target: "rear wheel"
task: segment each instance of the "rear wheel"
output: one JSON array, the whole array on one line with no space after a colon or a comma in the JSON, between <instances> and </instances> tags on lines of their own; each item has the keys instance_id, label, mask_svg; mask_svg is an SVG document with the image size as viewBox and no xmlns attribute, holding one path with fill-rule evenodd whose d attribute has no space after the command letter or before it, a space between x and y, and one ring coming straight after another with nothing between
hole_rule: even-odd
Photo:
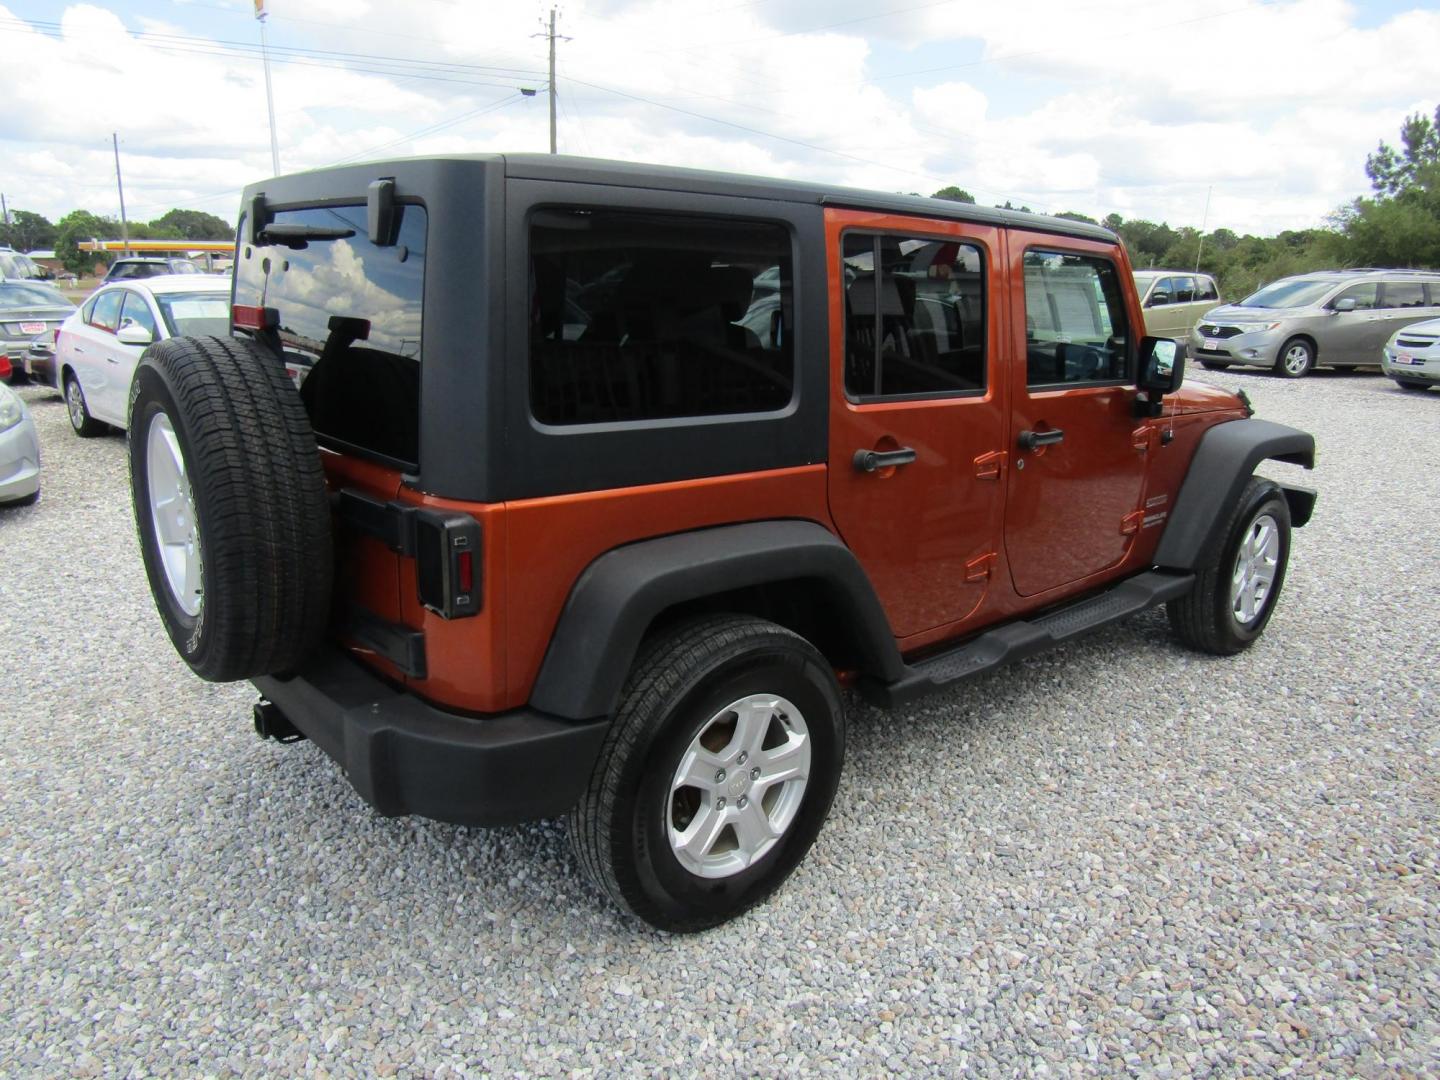
<instances>
[{"instance_id":1,"label":"rear wheel","mask_svg":"<svg viewBox=\"0 0 1440 1080\"><path fill-rule=\"evenodd\" d=\"M1290 546L1291 522L1289 507L1281 489L1273 481L1253 476L1237 501L1226 524L1220 544L1199 570L1191 592L1167 604L1167 612L1173 631L1192 648L1219 655L1231 655L1249 647L1267 626L1284 584Z\"/></svg>"},{"instance_id":2,"label":"rear wheel","mask_svg":"<svg viewBox=\"0 0 1440 1080\"><path fill-rule=\"evenodd\" d=\"M1314 346L1304 339L1295 338L1286 342L1279 352L1274 368L1275 373L1288 378L1300 378L1308 374L1314 367L1315 357Z\"/></svg>"},{"instance_id":3,"label":"rear wheel","mask_svg":"<svg viewBox=\"0 0 1440 1080\"><path fill-rule=\"evenodd\" d=\"M329 613L332 556L329 511L317 447L300 397L277 359L251 342L222 338L173 338L146 349L131 387L128 439L133 503L142 553L156 605L175 648L198 675L216 682L284 672L296 666L321 639Z\"/></svg>"},{"instance_id":4,"label":"rear wheel","mask_svg":"<svg viewBox=\"0 0 1440 1080\"><path fill-rule=\"evenodd\" d=\"M660 930L695 932L732 918L770 895L790 874L814 842L835 794L844 754L844 715L833 670L808 642L778 625L742 616L714 616L676 627L647 643L633 669L586 792L570 816L571 842L585 871L622 907Z\"/></svg>"},{"instance_id":5,"label":"rear wheel","mask_svg":"<svg viewBox=\"0 0 1440 1080\"><path fill-rule=\"evenodd\" d=\"M89 412L82 388L77 377L72 372L65 377L64 394L69 418L73 429L77 435L83 438L91 438L105 433L108 429L108 425L93 418Z\"/></svg>"}]
</instances>

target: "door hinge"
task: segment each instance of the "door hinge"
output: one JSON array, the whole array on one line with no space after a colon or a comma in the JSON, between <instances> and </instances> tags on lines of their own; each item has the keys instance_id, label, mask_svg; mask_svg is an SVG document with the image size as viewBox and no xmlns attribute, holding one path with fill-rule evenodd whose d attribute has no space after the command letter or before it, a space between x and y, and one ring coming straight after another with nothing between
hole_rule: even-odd
<instances>
[{"instance_id":1,"label":"door hinge","mask_svg":"<svg viewBox=\"0 0 1440 1080\"><path fill-rule=\"evenodd\" d=\"M1132 432L1132 444L1137 451L1148 452L1151 447L1154 429L1148 425L1143 425Z\"/></svg>"},{"instance_id":2,"label":"door hinge","mask_svg":"<svg viewBox=\"0 0 1440 1080\"><path fill-rule=\"evenodd\" d=\"M1120 531L1122 535L1130 535L1139 531L1143 525L1145 514L1144 510L1137 510L1123 517L1121 524Z\"/></svg>"},{"instance_id":3,"label":"door hinge","mask_svg":"<svg viewBox=\"0 0 1440 1080\"><path fill-rule=\"evenodd\" d=\"M992 451L974 458L975 474L977 479L998 481L1007 457L1007 451Z\"/></svg>"},{"instance_id":4,"label":"door hinge","mask_svg":"<svg viewBox=\"0 0 1440 1080\"><path fill-rule=\"evenodd\" d=\"M983 581L989 578L997 559L997 555L994 551L983 555L966 563L965 578L966 583Z\"/></svg>"}]
</instances>

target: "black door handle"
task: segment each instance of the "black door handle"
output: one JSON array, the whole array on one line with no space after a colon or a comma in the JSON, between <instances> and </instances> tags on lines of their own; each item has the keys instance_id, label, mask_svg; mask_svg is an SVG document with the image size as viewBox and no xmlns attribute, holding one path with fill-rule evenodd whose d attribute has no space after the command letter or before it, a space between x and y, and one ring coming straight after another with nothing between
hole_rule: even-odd
<instances>
[{"instance_id":1,"label":"black door handle","mask_svg":"<svg viewBox=\"0 0 1440 1080\"><path fill-rule=\"evenodd\" d=\"M1062 429L1051 429L1041 432L1026 430L1021 432L1018 441L1021 449L1028 451L1044 446L1061 443L1065 437Z\"/></svg>"},{"instance_id":2,"label":"black door handle","mask_svg":"<svg viewBox=\"0 0 1440 1080\"><path fill-rule=\"evenodd\" d=\"M853 458L854 467L857 471L872 473L880 469L908 464L916 461L917 453L913 448L902 447L892 451L857 450Z\"/></svg>"}]
</instances>

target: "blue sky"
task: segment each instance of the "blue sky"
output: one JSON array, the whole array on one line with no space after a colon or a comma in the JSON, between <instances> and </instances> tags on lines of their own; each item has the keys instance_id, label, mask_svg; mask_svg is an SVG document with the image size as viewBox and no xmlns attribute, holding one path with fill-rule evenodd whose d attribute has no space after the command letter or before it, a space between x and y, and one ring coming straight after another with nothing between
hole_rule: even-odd
<instances>
[{"instance_id":1,"label":"blue sky","mask_svg":"<svg viewBox=\"0 0 1440 1080\"><path fill-rule=\"evenodd\" d=\"M1382 137L1393 142L1406 113L1436 108L1440 10L1411 3L1332 0L1203 0L1186 7L1119 0L883 0L717 0L710 4L578 1L559 4L560 151L920 192L958 183L982 200L1199 225L1210 197L1208 224L1264 234L1322 223L1328 212L1367 190L1363 159ZM0 69L0 186L11 205L56 216L74 207L116 212L109 132L118 131L132 216L148 218L178 204L234 217L239 187L271 172L264 90L251 0L0 0L0 44L11 61ZM548 137L542 25L549 3L449 0L267 0L282 171L370 156L545 149Z\"/></svg>"}]
</instances>

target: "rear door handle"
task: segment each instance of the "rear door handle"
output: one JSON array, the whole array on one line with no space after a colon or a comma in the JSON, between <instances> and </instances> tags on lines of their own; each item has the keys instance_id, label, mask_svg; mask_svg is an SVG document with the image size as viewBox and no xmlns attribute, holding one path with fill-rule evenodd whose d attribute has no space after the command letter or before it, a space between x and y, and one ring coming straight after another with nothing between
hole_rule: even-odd
<instances>
[{"instance_id":1,"label":"rear door handle","mask_svg":"<svg viewBox=\"0 0 1440 1080\"><path fill-rule=\"evenodd\" d=\"M859 450L855 452L853 459L854 468L859 472L873 473L880 469L908 464L916 461L917 453L913 448L903 447L891 451Z\"/></svg>"},{"instance_id":2,"label":"rear door handle","mask_svg":"<svg viewBox=\"0 0 1440 1080\"><path fill-rule=\"evenodd\" d=\"M1021 449L1027 451L1033 450L1045 446L1062 443L1065 432L1061 429L1051 429L1044 431L1038 431L1025 430L1020 433L1018 441Z\"/></svg>"}]
</instances>

